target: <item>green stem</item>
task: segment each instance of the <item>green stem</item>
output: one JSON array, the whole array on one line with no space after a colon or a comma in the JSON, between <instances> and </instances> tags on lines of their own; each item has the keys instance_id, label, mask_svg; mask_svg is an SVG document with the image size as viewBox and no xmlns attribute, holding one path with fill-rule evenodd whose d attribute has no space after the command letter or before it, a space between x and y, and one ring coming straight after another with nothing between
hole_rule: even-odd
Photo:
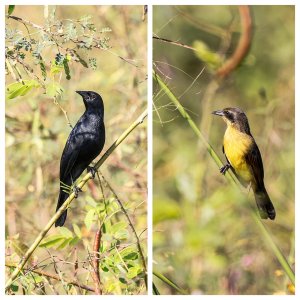
<instances>
[{"instance_id":1,"label":"green stem","mask_svg":"<svg viewBox=\"0 0 300 300\"><path fill-rule=\"evenodd\" d=\"M216 163L217 163L218 167L222 166L222 162L212 147L206 140L194 122L181 104L165 83L163 81L158 74L153 71L153 77L158 83L162 90L164 91L171 101L175 104L183 118L186 119L190 126L194 132L199 138L203 143L209 153ZM295 286L295 274L287 260L273 240L262 221L253 210L252 216L256 223L259 227L265 238L265 240L270 247L284 270L286 274ZM231 183L240 188L238 181L234 174L231 172L227 172L225 176Z\"/></svg>"},{"instance_id":2,"label":"green stem","mask_svg":"<svg viewBox=\"0 0 300 300\"><path fill-rule=\"evenodd\" d=\"M17 277L23 268L30 257L46 235L52 226L55 222L75 198L75 194L76 193L72 192L65 202L49 221L43 230L39 234L33 243L29 248L7 281L4 289L8 289L12 283ZM95 167L97 169L101 166L110 155L124 140L137 126L143 122L147 115L147 110L145 110L138 118L136 121L131 124L103 155L96 164ZM90 172L84 176L77 186L81 190L85 184L90 180L92 176Z\"/></svg>"},{"instance_id":3,"label":"green stem","mask_svg":"<svg viewBox=\"0 0 300 300\"><path fill-rule=\"evenodd\" d=\"M181 294L185 295L189 294L187 292L179 287L173 282L169 279L160 273L159 273L155 271L153 271L153 275L154 275L167 284L173 288Z\"/></svg>"}]
</instances>

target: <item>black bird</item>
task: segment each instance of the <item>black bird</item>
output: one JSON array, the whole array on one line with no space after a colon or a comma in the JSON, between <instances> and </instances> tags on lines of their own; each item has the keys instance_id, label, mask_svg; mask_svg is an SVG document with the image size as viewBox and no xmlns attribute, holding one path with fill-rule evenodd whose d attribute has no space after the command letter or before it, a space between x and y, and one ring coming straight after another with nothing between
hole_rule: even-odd
<instances>
[{"instance_id":1,"label":"black bird","mask_svg":"<svg viewBox=\"0 0 300 300\"><path fill-rule=\"evenodd\" d=\"M62 154L60 165L60 191L56 211L61 207L68 197L69 193L65 191L64 185L72 186L75 182L85 169L92 172L93 178L95 174L95 170L88 166L101 152L105 143L104 109L103 101L100 95L95 92L89 91L75 91L82 96L86 110L72 130L69 136ZM67 209L63 213L55 223L55 226L63 226L67 216ZM78 193L78 190L75 186L74 190Z\"/></svg>"}]
</instances>

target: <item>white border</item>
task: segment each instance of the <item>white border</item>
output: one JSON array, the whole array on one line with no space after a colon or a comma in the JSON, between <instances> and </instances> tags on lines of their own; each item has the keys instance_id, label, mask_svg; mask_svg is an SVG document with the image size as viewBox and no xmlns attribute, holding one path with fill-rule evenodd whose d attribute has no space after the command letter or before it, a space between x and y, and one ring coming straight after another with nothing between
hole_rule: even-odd
<instances>
[{"instance_id":1,"label":"white border","mask_svg":"<svg viewBox=\"0 0 300 300\"><path fill-rule=\"evenodd\" d=\"M0 45L1 57L0 62L1 94L0 109L1 113L0 120L0 136L1 140L0 153L0 190L1 200L0 224L2 233L0 236L0 268L0 295L5 298L10 296L4 296L4 263L5 259L4 254L5 203L5 142L4 138L5 128L4 124L5 116L5 87L4 64L4 35L5 13L4 6L9 4L22 5L108 5L148 5L148 13L147 17L148 23L148 122L148 215L147 219L148 225L148 255L148 285L150 295L152 294L152 194L153 182L152 178L153 174L152 169L152 89L152 9L151 5L239 5L243 4L248 5L295 5L296 25L296 45L295 82L296 90L295 95L296 107L295 111L296 115L295 126L295 155L300 154L299 135L299 130L300 122L297 118L300 114L300 107L297 103L299 94L297 86L299 77L297 71L300 67L297 55L300 50L299 45L300 16L296 1L286 0L264 1L254 0L248 1L240 0L242 1L200 0L143 0L145 1L127 0L112 1L106 0L86 0L84 3L78 0L69 2L33 0L26 3L20 0L11 1L3 0L0 5L1 9L0 16L1 25L0 30L1 34ZM165 296L90 296L89 299L99 299L99 297L113 299L120 297L124 299L130 299L137 298L148 299L156 297L167 299L174 297L199 299L204 298L216 299L233 297L236 299L254 297L257 299L274 298L290 298L294 296L216 296L199 296L194 295L190 296ZM299 282L298 276L300 268L298 267L299 257L298 250L299 238L297 238L299 226L299 221L295 217L296 261L296 295L299 295ZM297 187L299 183L299 178L300 162L296 155L295 205L295 213L297 214L299 210L299 192ZM70 297L78 298L83 296L58 296L63 298ZM52 296L33 296L36 299ZM13 296L17 298L23 299L23 296Z\"/></svg>"}]
</instances>

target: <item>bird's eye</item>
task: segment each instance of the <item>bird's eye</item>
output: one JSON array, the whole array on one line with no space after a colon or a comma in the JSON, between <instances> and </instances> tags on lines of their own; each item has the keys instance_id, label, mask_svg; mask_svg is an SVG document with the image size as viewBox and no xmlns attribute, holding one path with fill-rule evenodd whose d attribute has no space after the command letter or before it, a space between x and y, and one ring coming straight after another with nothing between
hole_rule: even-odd
<instances>
[{"instance_id":1,"label":"bird's eye","mask_svg":"<svg viewBox=\"0 0 300 300\"><path fill-rule=\"evenodd\" d=\"M96 99L95 98L94 94L92 93L88 93L89 98L92 100Z\"/></svg>"},{"instance_id":2,"label":"bird's eye","mask_svg":"<svg viewBox=\"0 0 300 300\"><path fill-rule=\"evenodd\" d=\"M224 115L225 115L227 119L233 122L234 122L234 117L232 113L228 111L224 111Z\"/></svg>"}]
</instances>

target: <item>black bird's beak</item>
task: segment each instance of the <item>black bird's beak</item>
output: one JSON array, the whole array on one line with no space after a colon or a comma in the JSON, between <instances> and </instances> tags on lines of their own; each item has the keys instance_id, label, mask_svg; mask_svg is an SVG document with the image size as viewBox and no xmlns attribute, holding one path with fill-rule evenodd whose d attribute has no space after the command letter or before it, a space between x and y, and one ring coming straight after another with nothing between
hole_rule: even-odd
<instances>
[{"instance_id":1,"label":"black bird's beak","mask_svg":"<svg viewBox=\"0 0 300 300\"><path fill-rule=\"evenodd\" d=\"M76 91L76 93L77 93L83 97L86 93L85 91Z\"/></svg>"},{"instance_id":2,"label":"black bird's beak","mask_svg":"<svg viewBox=\"0 0 300 300\"><path fill-rule=\"evenodd\" d=\"M224 116L224 114L223 110L216 110L218 111L213 111L212 114L219 116Z\"/></svg>"}]
</instances>

